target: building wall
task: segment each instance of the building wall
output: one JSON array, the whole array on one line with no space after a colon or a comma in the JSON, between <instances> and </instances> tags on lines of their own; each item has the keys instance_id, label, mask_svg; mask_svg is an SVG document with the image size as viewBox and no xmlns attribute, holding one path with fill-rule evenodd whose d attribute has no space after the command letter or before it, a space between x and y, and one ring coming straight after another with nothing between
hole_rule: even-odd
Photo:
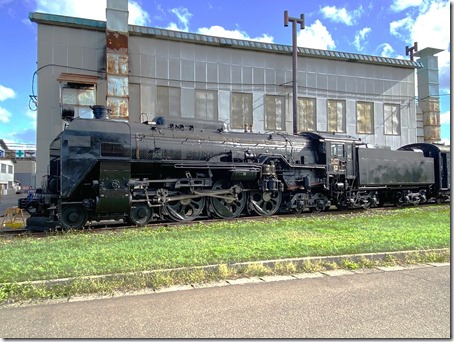
<instances>
[{"instance_id":1,"label":"building wall","mask_svg":"<svg viewBox=\"0 0 454 342\"><path fill-rule=\"evenodd\" d=\"M1 159L3 160L0 160L0 192L2 192L2 194L6 194L6 190L9 193L14 193L13 187L14 183L14 165L13 161L5 159Z\"/></svg>"},{"instance_id":2,"label":"building wall","mask_svg":"<svg viewBox=\"0 0 454 342\"><path fill-rule=\"evenodd\" d=\"M235 49L225 47L196 44L174 40L168 40L129 34L129 121L140 122L143 112L151 119L158 111L158 87L172 87L181 93L177 103L181 117L195 117L196 91L214 91L217 97L216 105L218 119L230 124L232 119L232 93L252 94L253 131L266 132L266 98L271 95L283 97L284 129L292 133L292 67L291 56L276 53ZM406 144L416 142L417 127L415 101L415 69L326 59L311 57L298 57L298 89L299 97L313 98L316 105L316 131L328 131L328 100L345 100L345 133L356 136L369 143L389 146L394 149ZM106 33L102 31L38 24L38 68L38 95L39 99L37 145L37 184L47 172L49 144L64 127L60 111L60 98L58 78L62 72L68 72L99 76L96 95L96 104L106 105L105 58L105 45ZM357 133L357 102L371 102L373 109L373 129L370 135ZM396 105L400 110L400 125L398 135L384 135L385 105Z\"/></svg>"},{"instance_id":3,"label":"building wall","mask_svg":"<svg viewBox=\"0 0 454 342\"><path fill-rule=\"evenodd\" d=\"M27 187L36 188L36 160L18 159L15 165L15 174L14 176L15 180L19 181L22 187Z\"/></svg>"},{"instance_id":4,"label":"building wall","mask_svg":"<svg viewBox=\"0 0 454 342\"><path fill-rule=\"evenodd\" d=\"M187 117L194 117L194 92L199 89L213 90L218 92L219 119L229 123L231 118L231 92L253 93L254 123L254 131L265 132L264 104L265 95L285 95L286 131L292 132L292 82L291 57L273 53L255 52L177 42L143 37L131 36L129 45L131 82L140 85L140 112L152 114L156 112L157 86L166 86L182 88L181 115ZM317 112L317 131L327 131L327 99L338 99L346 101L346 134L357 136L370 143L390 146L394 148L416 141L415 75L413 69L356 63L304 57L298 57L298 89L299 97L316 98ZM358 134L356 127L356 105L357 101L369 101L374 103L374 130L372 134ZM384 115L383 108L385 103L400 105L401 125L399 135L384 135ZM130 120L138 121L138 113L130 112ZM139 101L132 97L130 102ZM193 80L190 82L183 82L179 80Z\"/></svg>"},{"instance_id":5,"label":"building wall","mask_svg":"<svg viewBox=\"0 0 454 342\"><path fill-rule=\"evenodd\" d=\"M36 186L41 187L42 176L46 176L49 162L49 146L53 139L63 130L65 122L61 119L60 96L60 85L57 79L62 72L67 72L91 75L98 75L98 71L105 67L105 32L50 25L38 25L38 68L42 68L38 72L38 97L39 101L37 127L37 161ZM97 104L106 104L106 85L104 73L99 80L97 86ZM72 66L69 68L63 66Z\"/></svg>"}]
</instances>

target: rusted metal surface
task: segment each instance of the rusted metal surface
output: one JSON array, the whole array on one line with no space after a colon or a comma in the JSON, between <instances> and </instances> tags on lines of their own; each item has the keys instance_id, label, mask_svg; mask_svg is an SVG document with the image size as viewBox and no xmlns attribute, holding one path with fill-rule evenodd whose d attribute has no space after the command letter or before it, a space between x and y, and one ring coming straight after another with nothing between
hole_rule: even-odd
<instances>
[{"instance_id":1,"label":"rusted metal surface","mask_svg":"<svg viewBox=\"0 0 454 342\"><path fill-rule=\"evenodd\" d=\"M127 55L128 49L128 34L123 33L119 32L114 32L107 30L106 33L106 48L109 50L107 51L112 50L113 52L117 52L126 53Z\"/></svg>"},{"instance_id":2,"label":"rusted metal surface","mask_svg":"<svg viewBox=\"0 0 454 342\"><path fill-rule=\"evenodd\" d=\"M112 53L109 52L107 55L107 73L112 74L128 75L129 71L128 60L129 60L128 55Z\"/></svg>"},{"instance_id":3,"label":"rusted metal surface","mask_svg":"<svg viewBox=\"0 0 454 342\"><path fill-rule=\"evenodd\" d=\"M93 84L93 85L97 84L99 77L97 76L80 74L70 73L61 73L57 79L60 82L83 83L81 84Z\"/></svg>"},{"instance_id":4,"label":"rusted metal surface","mask_svg":"<svg viewBox=\"0 0 454 342\"><path fill-rule=\"evenodd\" d=\"M111 76L110 73L107 77L108 85L108 93L110 96L119 97L128 97L129 95L128 77L126 76L120 76L112 74Z\"/></svg>"},{"instance_id":5,"label":"rusted metal surface","mask_svg":"<svg viewBox=\"0 0 454 342\"><path fill-rule=\"evenodd\" d=\"M424 141L427 142L436 142L440 141L440 126L425 126L424 129Z\"/></svg>"},{"instance_id":6,"label":"rusted metal surface","mask_svg":"<svg viewBox=\"0 0 454 342\"><path fill-rule=\"evenodd\" d=\"M107 96L106 98L107 106L110 110L110 118L128 120L129 116L129 67L128 44L128 33L117 32L106 29L106 49L107 81Z\"/></svg>"},{"instance_id":7,"label":"rusted metal surface","mask_svg":"<svg viewBox=\"0 0 454 342\"><path fill-rule=\"evenodd\" d=\"M129 116L128 107L128 98L124 98L108 97L107 100L107 105L111 110L109 117L112 118L119 119L123 119L127 120ZM116 114L111 114L114 113Z\"/></svg>"},{"instance_id":8,"label":"rusted metal surface","mask_svg":"<svg viewBox=\"0 0 454 342\"><path fill-rule=\"evenodd\" d=\"M430 97L419 102L419 106L423 114L424 142L435 142L440 141L440 103L438 98Z\"/></svg>"}]
</instances>

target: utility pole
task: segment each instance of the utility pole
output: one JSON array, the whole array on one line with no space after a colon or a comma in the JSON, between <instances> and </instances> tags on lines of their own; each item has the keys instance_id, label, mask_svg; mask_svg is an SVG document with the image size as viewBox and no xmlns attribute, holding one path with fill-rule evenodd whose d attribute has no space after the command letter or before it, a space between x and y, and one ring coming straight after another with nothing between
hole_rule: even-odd
<instances>
[{"instance_id":1,"label":"utility pole","mask_svg":"<svg viewBox=\"0 0 454 342\"><path fill-rule=\"evenodd\" d=\"M414 61L414 53L418 51L417 42L414 42L414 45L412 47L406 46L406 56L410 55L410 60L413 61Z\"/></svg>"},{"instance_id":2,"label":"utility pole","mask_svg":"<svg viewBox=\"0 0 454 342\"><path fill-rule=\"evenodd\" d=\"M297 85L297 24L300 24L301 29L304 29L304 14L300 14L300 18L290 17L289 18L287 9L284 13L284 26L287 27L289 22L292 22L292 65L293 69L292 71L293 83L292 81L293 89L293 134L297 134L298 128L297 122L298 114L298 107L297 102L298 98Z\"/></svg>"}]
</instances>

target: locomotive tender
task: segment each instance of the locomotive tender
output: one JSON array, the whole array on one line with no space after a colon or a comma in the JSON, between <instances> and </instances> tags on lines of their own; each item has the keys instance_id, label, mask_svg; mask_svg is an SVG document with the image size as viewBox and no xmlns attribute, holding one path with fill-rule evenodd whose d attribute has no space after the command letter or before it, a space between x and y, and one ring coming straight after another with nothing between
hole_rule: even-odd
<instances>
[{"instance_id":1,"label":"locomotive tender","mask_svg":"<svg viewBox=\"0 0 454 342\"><path fill-rule=\"evenodd\" d=\"M407 145L396 151L386 148L372 147L348 135L310 132L293 135L279 132L262 134L229 132L221 122L199 122L189 119L160 117L151 122L133 123L102 119L74 118L50 145L50 164L43 188L31 199L19 199L19 206L31 213L26 225L31 229L47 229L57 227L68 229L81 229L88 221L123 220L136 225L145 225L154 220L189 221L202 217L235 218L241 215L257 215L268 216L280 212L322 211L334 205L340 208L353 208L375 206L390 202L397 205L422 203L431 200L447 200L450 195L450 151L448 147L430 144Z\"/></svg>"}]
</instances>

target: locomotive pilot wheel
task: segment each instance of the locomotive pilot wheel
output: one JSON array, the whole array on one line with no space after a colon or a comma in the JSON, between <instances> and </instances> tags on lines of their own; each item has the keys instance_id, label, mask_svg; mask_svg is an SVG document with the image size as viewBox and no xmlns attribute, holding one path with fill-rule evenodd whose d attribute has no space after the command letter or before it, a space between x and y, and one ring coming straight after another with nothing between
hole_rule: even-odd
<instances>
[{"instance_id":1,"label":"locomotive pilot wheel","mask_svg":"<svg viewBox=\"0 0 454 342\"><path fill-rule=\"evenodd\" d=\"M68 206L64 206L62 210L61 219L61 225L63 229L71 230L72 229L82 229L86 223L88 218L88 214L83 208L82 206L74 205L70 205Z\"/></svg>"},{"instance_id":2,"label":"locomotive pilot wheel","mask_svg":"<svg viewBox=\"0 0 454 342\"><path fill-rule=\"evenodd\" d=\"M237 193L236 198L233 194L228 196L216 197L210 197L209 201L210 205L210 210L216 217L221 218L236 218L240 216L246 204L246 195L243 191L239 193ZM213 190L228 189L233 185L230 181L220 180L213 185ZM240 183L235 185L237 185L241 187Z\"/></svg>"},{"instance_id":3,"label":"locomotive pilot wheel","mask_svg":"<svg viewBox=\"0 0 454 342\"><path fill-rule=\"evenodd\" d=\"M276 213L281 205L282 197L282 193L279 191L270 192L252 191L249 198L249 209L261 216L270 216Z\"/></svg>"},{"instance_id":4,"label":"locomotive pilot wheel","mask_svg":"<svg viewBox=\"0 0 454 342\"><path fill-rule=\"evenodd\" d=\"M135 205L131 208L129 218L132 223L138 226L143 226L150 222L153 216L153 210L147 204L141 203Z\"/></svg>"},{"instance_id":5,"label":"locomotive pilot wheel","mask_svg":"<svg viewBox=\"0 0 454 342\"><path fill-rule=\"evenodd\" d=\"M206 201L205 197L200 197L198 198L190 198L171 201L165 204L163 209L165 214L174 221L191 221L198 218L202 213L205 206ZM183 195L183 193L178 193L178 195Z\"/></svg>"}]
</instances>

